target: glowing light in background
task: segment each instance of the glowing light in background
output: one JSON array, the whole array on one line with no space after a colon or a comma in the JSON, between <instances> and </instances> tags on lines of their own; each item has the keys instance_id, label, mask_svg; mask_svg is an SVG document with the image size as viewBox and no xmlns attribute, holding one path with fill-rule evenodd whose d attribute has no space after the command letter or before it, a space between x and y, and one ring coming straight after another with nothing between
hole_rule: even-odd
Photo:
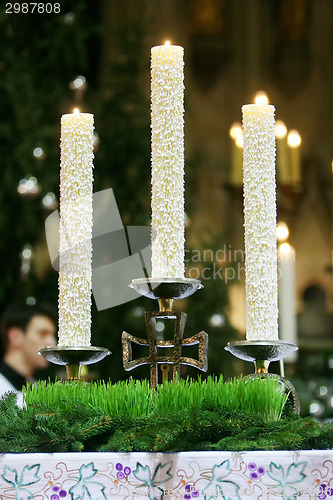
<instances>
[{"instance_id":1,"label":"glowing light in background","mask_svg":"<svg viewBox=\"0 0 333 500\"><path fill-rule=\"evenodd\" d=\"M266 92L262 91L258 91L255 96L255 100L254 98L255 104L268 104L269 102L268 96L267 96Z\"/></svg>"},{"instance_id":2,"label":"glowing light in background","mask_svg":"<svg viewBox=\"0 0 333 500\"><path fill-rule=\"evenodd\" d=\"M213 314L210 319L210 325L213 327L222 327L225 323L225 319L223 315L221 314Z\"/></svg>"},{"instance_id":3,"label":"glowing light in background","mask_svg":"<svg viewBox=\"0 0 333 500\"><path fill-rule=\"evenodd\" d=\"M32 247L30 244L26 244L23 248L21 254L21 263L20 272L21 280L26 282L29 278L30 269L31 265L32 253Z\"/></svg>"},{"instance_id":4,"label":"glowing light in background","mask_svg":"<svg viewBox=\"0 0 333 500\"><path fill-rule=\"evenodd\" d=\"M26 196L33 196L37 194L40 190L36 177L30 176L32 177L21 179L19 182L19 186L18 184L17 190L21 195Z\"/></svg>"},{"instance_id":5,"label":"glowing light in background","mask_svg":"<svg viewBox=\"0 0 333 500\"><path fill-rule=\"evenodd\" d=\"M22 252L22 257L25 259L30 259L32 255L32 252L30 247L26 247Z\"/></svg>"},{"instance_id":6,"label":"glowing light in background","mask_svg":"<svg viewBox=\"0 0 333 500\"><path fill-rule=\"evenodd\" d=\"M241 136L242 137L238 137L235 141L236 146L240 148L243 148L243 137Z\"/></svg>"},{"instance_id":7,"label":"glowing light in background","mask_svg":"<svg viewBox=\"0 0 333 500\"><path fill-rule=\"evenodd\" d=\"M291 130L288 134L287 139L288 145L292 148L296 148L300 146L301 142L301 137L297 130Z\"/></svg>"},{"instance_id":8,"label":"glowing light in background","mask_svg":"<svg viewBox=\"0 0 333 500\"><path fill-rule=\"evenodd\" d=\"M240 122L234 122L231 126L229 133L230 137L234 140L236 140L240 137L242 137L242 127Z\"/></svg>"},{"instance_id":9,"label":"glowing light in background","mask_svg":"<svg viewBox=\"0 0 333 500\"><path fill-rule=\"evenodd\" d=\"M144 316L145 310L142 306L139 306L135 307L132 311L134 316L136 317L140 317Z\"/></svg>"},{"instance_id":10,"label":"glowing light in background","mask_svg":"<svg viewBox=\"0 0 333 500\"><path fill-rule=\"evenodd\" d=\"M71 90L76 90L84 88L86 85L86 79L84 76L80 75L70 82L69 86Z\"/></svg>"},{"instance_id":11,"label":"glowing light in background","mask_svg":"<svg viewBox=\"0 0 333 500\"><path fill-rule=\"evenodd\" d=\"M286 137L288 130L287 132L287 128L285 124L282 120L277 120L275 124L275 135L277 139L282 139Z\"/></svg>"},{"instance_id":12,"label":"glowing light in background","mask_svg":"<svg viewBox=\"0 0 333 500\"><path fill-rule=\"evenodd\" d=\"M291 246L287 243L282 243L279 248L280 252L283 254L289 254L291 250Z\"/></svg>"},{"instance_id":13,"label":"glowing light in background","mask_svg":"<svg viewBox=\"0 0 333 500\"><path fill-rule=\"evenodd\" d=\"M100 144L100 138L97 132L94 132L93 135L93 143L94 151L95 153L98 149Z\"/></svg>"},{"instance_id":14,"label":"glowing light in background","mask_svg":"<svg viewBox=\"0 0 333 500\"><path fill-rule=\"evenodd\" d=\"M315 400L310 403L309 410L310 414L311 414L314 416L320 417L324 412L325 408L324 404L318 401Z\"/></svg>"},{"instance_id":15,"label":"glowing light in background","mask_svg":"<svg viewBox=\"0 0 333 500\"><path fill-rule=\"evenodd\" d=\"M55 209L58 205L55 195L53 192L49 192L44 196L42 200L42 204L43 208L51 210Z\"/></svg>"},{"instance_id":16,"label":"glowing light in background","mask_svg":"<svg viewBox=\"0 0 333 500\"><path fill-rule=\"evenodd\" d=\"M325 386L321 386L319 390L320 397L321 396L326 396L328 392L328 388Z\"/></svg>"},{"instance_id":17,"label":"glowing light in background","mask_svg":"<svg viewBox=\"0 0 333 500\"><path fill-rule=\"evenodd\" d=\"M164 323L162 322L156 322L156 330L157 332L161 332L164 331L165 327Z\"/></svg>"},{"instance_id":18,"label":"glowing light in background","mask_svg":"<svg viewBox=\"0 0 333 500\"><path fill-rule=\"evenodd\" d=\"M34 148L33 152L33 156L36 158L41 159L44 157L44 152L42 148L41 147L38 147Z\"/></svg>"},{"instance_id":19,"label":"glowing light in background","mask_svg":"<svg viewBox=\"0 0 333 500\"><path fill-rule=\"evenodd\" d=\"M66 13L63 19L64 23L67 25L71 25L73 22L75 18L75 14L73 12L70 12Z\"/></svg>"},{"instance_id":20,"label":"glowing light in background","mask_svg":"<svg viewBox=\"0 0 333 500\"><path fill-rule=\"evenodd\" d=\"M278 222L276 230L276 236L278 241L281 242L285 241L288 239L289 235L289 230L288 226L285 222L281 221L282 222Z\"/></svg>"}]
</instances>

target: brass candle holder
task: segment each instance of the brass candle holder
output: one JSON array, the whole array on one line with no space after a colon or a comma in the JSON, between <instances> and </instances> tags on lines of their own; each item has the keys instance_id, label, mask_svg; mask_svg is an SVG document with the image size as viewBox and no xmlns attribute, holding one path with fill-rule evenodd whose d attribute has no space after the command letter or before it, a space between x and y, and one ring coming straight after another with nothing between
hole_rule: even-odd
<instances>
[{"instance_id":1,"label":"brass candle holder","mask_svg":"<svg viewBox=\"0 0 333 500\"><path fill-rule=\"evenodd\" d=\"M192 366L206 372L208 365L207 357L208 343L208 336L206 332L201 332L188 338L183 338L187 316L185 312L173 311L173 302L190 296L203 287L199 280L185 278L181 279L165 278L143 278L133 280L129 286L136 290L139 294L158 301L159 311L145 313L145 318L147 333L147 339L142 339L124 332L122 334L123 363L124 369L128 371L145 364L150 364L150 385L152 389L156 389L158 382L158 374L157 367L161 364L162 382L168 380L170 367L172 367L172 377L174 381L179 381L180 375L180 366L184 364ZM176 319L173 340L157 340L156 319ZM149 347L149 352L148 356L133 360L132 353L132 343ZM182 356L182 348L186 346L198 345L198 359ZM161 356L158 352L158 348L172 348L172 356Z\"/></svg>"},{"instance_id":2,"label":"brass candle holder","mask_svg":"<svg viewBox=\"0 0 333 500\"><path fill-rule=\"evenodd\" d=\"M90 346L47 346L40 349L38 353L50 362L59 365L66 366L67 380L80 379L82 366L93 364L102 360L111 353L108 349L100 347Z\"/></svg>"},{"instance_id":3,"label":"brass candle holder","mask_svg":"<svg viewBox=\"0 0 333 500\"><path fill-rule=\"evenodd\" d=\"M229 342L225 348L225 349L240 359L254 362L255 373L247 376L252 378L255 377L265 378L269 376L271 378L278 379L285 388L290 392L293 403L293 409L296 414L300 414L300 402L295 387L283 376L267 372L271 361L280 361L292 352L299 348L294 344L278 340L263 341L257 340L259 341L241 341Z\"/></svg>"}]
</instances>

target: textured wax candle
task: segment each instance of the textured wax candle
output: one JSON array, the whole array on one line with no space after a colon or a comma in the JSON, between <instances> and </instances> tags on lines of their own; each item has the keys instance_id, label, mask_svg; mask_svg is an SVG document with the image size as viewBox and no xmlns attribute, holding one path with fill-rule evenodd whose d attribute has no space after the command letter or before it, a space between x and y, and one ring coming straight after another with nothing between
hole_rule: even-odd
<instances>
[{"instance_id":1,"label":"textured wax candle","mask_svg":"<svg viewBox=\"0 0 333 500\"><path fill-rule=\"evenodd\" d=\"M93 143L93 115L75 112L71 114L63 115L61 119L61 161L60 184L60 250L59 273L59 337L58 344L62 346L90 346L91 332L91 297L92 221Z\"/></svg>"},{"instance_id":2,"label":"textured wax candle","mask_svg":"<svg viewBox=\"0 0 333 500\"><path fill-rule=\"evenodd\" d=\"M247 340L278 340L277 256L276 239L276 192L275 167L274 106L266 104L254 104L242 106L243 118L243 136L244 140L243 151L244 212L245 240L246 300L246 332Z\"/></svg>"},{"instance_id":3,"label":"textured wax candle","mask_svg":"<svg viewBox=\"0 0 333 500\"><path fill-rule=\"evenodd\" d=\"M153 47L151 51L151 115L152 179L152 277L184 278L184 132L184 113L183 96L184 92L183 47L166 44L162 46Z\"/></svg>"}]
</instances>

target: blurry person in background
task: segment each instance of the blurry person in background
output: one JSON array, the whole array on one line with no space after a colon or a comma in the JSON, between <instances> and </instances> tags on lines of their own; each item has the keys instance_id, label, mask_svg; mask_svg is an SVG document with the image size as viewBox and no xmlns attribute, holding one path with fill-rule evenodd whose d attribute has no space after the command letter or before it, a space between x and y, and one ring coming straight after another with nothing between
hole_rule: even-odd
<instances>
[{"instance_id":1,"label":"blurry person in background","mask_svg":"<svg viewBox=\"0 0 333 500\"><path fill-rule=\"evenodd\" d=\"M13 305L7 308L2 316L1 329L1 338L3 350L3 357L0 363L0 399L5 393L12 392L18 393L17 404L22 407L22 387L28 381L34 381L34 374L37 369L44 369L48 367L48 362L38 352L40 348L49 345L56 345L56 316L54 312L50 307L46 306Z\"/></svg>"}]
</instances>

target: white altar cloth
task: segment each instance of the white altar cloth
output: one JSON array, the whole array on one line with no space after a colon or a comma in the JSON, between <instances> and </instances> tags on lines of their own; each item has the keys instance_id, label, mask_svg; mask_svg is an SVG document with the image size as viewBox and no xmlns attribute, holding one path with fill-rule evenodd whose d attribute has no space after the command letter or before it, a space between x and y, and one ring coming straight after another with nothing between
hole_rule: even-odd
<instances>
[{"instance_id":1,"label":"white altar cloth","mask_svg":"<svg viewBox=\"0 0 333 500\"><path fill-rule=\"evenodd\" d=\"M302 451L205 452L158 453L85 453L21 454L0 454L0 498L20 500L69 500L142 499L157 500L168 499L239 500L261 500L333 499L333 450L308 450Z\"/></svg>"}]
</instances>

